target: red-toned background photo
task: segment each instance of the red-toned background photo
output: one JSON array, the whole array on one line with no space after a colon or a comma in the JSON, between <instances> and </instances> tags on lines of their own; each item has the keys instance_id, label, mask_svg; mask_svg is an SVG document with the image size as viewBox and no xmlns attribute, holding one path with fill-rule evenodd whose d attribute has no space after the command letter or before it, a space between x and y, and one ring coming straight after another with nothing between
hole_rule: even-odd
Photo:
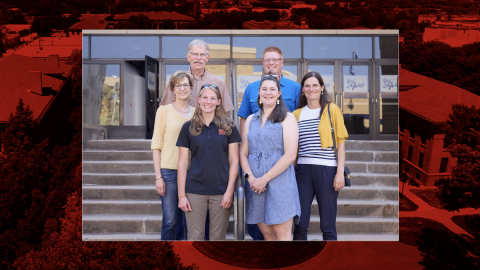
<instances>
[{"instance_id":1,"label":"red-toned background photo","mask_svg":"<svg viewBox=\"0 0 480 270\"><path fill-rule=\"evenodd\" d=\"M448 269L456 267L463 269L478 269L480 262L479 238L480 158L480 80L480 1L474 1L328 1L316 0L294 1L219 0L201 1L111 0L107 1L26 0L18 1L7 0L0 3L0 161L1 165L0 206L0 269L47 268L67 268L79 269L102 268L219 269L274 269L288 267L292 269ZM309 242L287 243L255 242L82 242L82 29L120 29L400 29L399 111L400 173L399 178L400 242Z\"/></svg>"}]
</instances>

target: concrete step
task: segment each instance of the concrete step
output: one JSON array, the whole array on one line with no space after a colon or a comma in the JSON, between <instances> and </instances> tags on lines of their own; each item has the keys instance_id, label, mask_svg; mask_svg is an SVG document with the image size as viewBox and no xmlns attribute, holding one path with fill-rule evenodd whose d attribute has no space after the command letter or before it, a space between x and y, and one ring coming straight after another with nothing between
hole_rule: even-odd
<instances>
[{"instance_id":1,"label":"concrete step","mask_svg":"<svg viewBox=\"0 0 480 270\"><path fill-rule=\"evenodd\" d=\"M127 150L140 151L144 151L151 150L151 140L141 139L109 139L107 140L92 140L86 141L85 146L85 150L111 150L122 151Z\"/></svg>"},{"instance_id":2,"label":"concrete step","mask_svg":"<svg viewBox=\"0 0 480 270\"><path fill-rule=\"evenodd\" d=\"M380 218L358 217L337 217L336 223L337 233L343 234L347 233L352 234L399 234L399 225L398 218ZM316 215L311 215L308 233L320 233L320 217Z\"/></svg>"},{"instance_id":3,"label":"concrete step","mask_svg":"<svg viewBox=\"0 0 480 270\"><path fill-rule=\"evenodd\" d=\"M155 200L159 199L159 195L153 185L149 186L89 186L83 185L83 200ZM398 200L398 187L364 186L353 186L344 188L339 194L338 199L355 200Z\"/></svg>"},{"instance_id":4,"label":"concrete step","mask_svg":"<svg viewBox=\"0 0 480 270\"><path fill-rule=\"evenodd\" d=\"M122 234L85 234L85 232L82 236L83 241L161 241L161 233L136 234L130 234L126 233ZM337 234L338 241L399 241L399 234ZM308 233L308 241L323 241L322 233ZM234 233L227 233L227 237L226 237L228 241L234 241ZM254 241L247 233L245 236L245 241Z\"/></svg>"},{"instance_id":5,"label":"concrete step","mask_svg":"<svg viewBox=\"0 0 480 270\"><path fill-rule=\"evenodd\" d=\"M399 236L397 233L389 234L391 233L385 234L338 234L337 232L337 240L340 241L399 241ZM309 241L323 241L323 238L322 233L308 233L307 237Z\"/></svg>"},{"instance_id":6,"label":"concrete step","mask_svg":"<svg viewBox=\"0 0 480 270\"><path fill-rule=\"evenodd\" d=\"M109 200L83 200L82 210L83 214L92 215L115 214L129 215L133 214L154 215L162 215L162 207L160 199L156 200L146 200L142 201L130 200L117 200L113 201ZM338 200L337 209L337 216L353 216L376 217L398 217L398 201L368 200ZM311 212L313 214L318 214L318 205L315 199L312 203Z\"/></svg>"},{"instance_id":7,"label":"concrete step","mask_svg":"<svg viewBox=\"0 0 480 270\"><path fill-rule=\"evenodd\" d=\"M143 151L114 151L110 150L106 151L98 150L88 150L83 152L83 161L125 161L129 160L142 161L151 161L153 158L151 150Z\"/></svg>"},{"instance_id":8,"label":"concrete step","mask_svg":"<svg viewBox=\"0 0 480 270\"><path fill-rule=\"evenodd\" d=\"M398 174L399 163L397 162L364 162L350 161L346 161L345 163L348 167L349 168L351 173L355 173L384 174Z\"/></svg>"},{"instance_id":9,"label":"concrete step","mask_svg":"<svg viewBox=\"0 0 480 270\"><path fill-rule=\"evenodd\" d=\"M83 161L82 167L84 173L149 173L154 172L153 160L145 160L143 161ZM362 162L346 161L346 164L350 170L351 173L388 174L398 174L399 163L395 162Z\"/></svg>"},{"instance_id":10,"label":"concrete step","mask_svg":"<svg viewBox=\"0 0 480 270\"><path fill-rule=\"evenodd\" d=\"M136 161L147 160L152 160L152 151L150 150L104 150L87 150L83 152L83 161L124 161L129 160ZM394 151L355 151L347 150L346 153L346 161L385 162L398 162L398 152Z\"/></svg>"},{"instance_id":11,"label":"concrete step","mask_svg":"<svg viewBox=\"0 0 480 270\"><path fill-rule=\"evenodd\" d=\"M110 139L106 140L92 140L86 141L85 148L87 150L134 150L138 151L151 149L151 140L139 139ZM347 140L345 144L346 150L377 151L393 151L398 152L398 141L374 141L352 140Z\"/></svg>"},{"instance_id":12,"label":"concrete step","mask_svg":"<svg viewBox=\"0 0 480 270\"><path fill-rule=\"evenodd\" d=\"M102 234L109 233L135 233L139 234L152 233L160 233L162 225L162 215L89 215L83 214L83 222L82 229L83 233L89 233L93 234L102 233ZM234 222L232 214L230 218L227 232L233 232Z\"/></svg>"},{"instance_id":13,"label":"concrete step","mask_svg":"<svg viewBox=\"0 0 480 270\"><path fill-rule=\"evenodd\" d=\"M153 172L148 173L125 173L121 174L115 173L83 173L83 184L86 185L154 185L155 181L155 176ZM392 186L398 187L399 181L398 174L378 174L356 173L351 173L351 183L356 186L359 185Z\"/></svg>"},{"instance_id":14,"label":"concrete step","mask_svg":"<svg viewBox=\"0 0 480 270\"><path fill-rule=\"evenodd\" d=\"M398 146L399 146L398 140L392 141L373 141L353 140L348 140L345 142L345 146L346 150L358 150L379 151L394 151L398 152L399 150Z\"/></svg>"},{"instance_id":15,"label":"concrete step","mask_svg":"<svg viewBox=\"0 0 480 270\"><path fill-rule=\"evenodd\" d=\"M83 173L150 173L154 172L153 160L148 161L83 161L82 165Z\"/></svg>"},{"instance_id":16,"label":"concrete step","mask_svg":"<svg viewBox=\"0 0 480 270\"><path fill-rule=\"evenodd\" d=\"M132 233L134 234L157 233L161 232L162 220L161 215L83 215L83 233L88 234ZM398 225L398 218L375 218L353 217L337 217L336 225L337 229L337 233L346 234L344 233L355 234L398 234L399 230ZM320 233L320 220L319 216L312 215L310 220L309 233ZM233 233L233 218L231 215L227 232Z\"/></svg>"},{"instance_id":17,"label":"concrete step","mask_svg":"<svg viewBox=\"0 0 480 270\"><path fill-rule=\"evenodd\" d=\"M398 162L399 160L399 156L398 151L362 151L350 150L346 150L346 161L353 161L376 162Z\"/></svg>"},{"instance_id":18,"label":"concrete step","mask_svg":"<svg viewBox=\"0 0 480 270\"><path fill-rule=\"evenodd\" d=\"M122 174L114 173L83 173L83 185L148 185L152 186L155 185L155 176L154 171L150 173L126 173ZM397 181L398 183L398 176Z\"/></svg>"},{"instance_id":19,"label":"concrete step","mask_svg":"<svg viewBox=\"0 0 480 270\"><path fill-rule=\"evenodd\" d=\"M399 183L399 178L398 174L383 174L361 173L352 173L350 176L352 185L364 185L387 186L393 186L398 187Z\"/></svg>"}]
</instances>

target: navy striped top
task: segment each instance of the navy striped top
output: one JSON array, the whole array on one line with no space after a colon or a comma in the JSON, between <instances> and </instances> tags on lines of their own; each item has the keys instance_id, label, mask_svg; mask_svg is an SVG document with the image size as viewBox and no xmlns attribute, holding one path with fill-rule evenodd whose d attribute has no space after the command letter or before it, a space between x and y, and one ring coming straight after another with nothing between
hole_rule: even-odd
<instances>
[{"instance_id":1,"label":"navy striped top","mask_svg":"<svg viewBox=\"0 0 480 270\"><path fill-rule=\"evenodd\" d=\"M320 112L320 108L311 110L306 105L302 110L299 119L299 149L298 156L299 156L297 164L309 164L329 166L337 166L334 150L331 148L321 148L321 143L318 128L320 120L318 117Z\"/></svg>"}]
</instances>

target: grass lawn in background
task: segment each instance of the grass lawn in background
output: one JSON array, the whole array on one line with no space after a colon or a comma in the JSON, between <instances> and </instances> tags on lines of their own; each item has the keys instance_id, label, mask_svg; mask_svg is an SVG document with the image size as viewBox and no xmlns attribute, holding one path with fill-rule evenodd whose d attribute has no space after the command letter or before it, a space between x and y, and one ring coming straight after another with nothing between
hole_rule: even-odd
<instances>
[{"instance_id":1,"label":"grass lawn in background","mask_svg":"<svg viewBox=\"0 0 480 270\"><path fill-rule=\"evenodd\" d=\"M429 188L427 189L411 189L410 191L419 197L431 206L440 209L446 209L441 206L439 197L440 191L436 188Z\"/></svg>"},{"instance_id":2,"label":"grass lawn in background","mask_svg":"<svg viewBox=\"0 0 480 270\"><path fill-rule=\"evenodd\" d=\"M311 242L266 242L262 241L256 242L221 242L199 241L192 244L196 249L206 256L222 263L239 267L261 269L272 269L293 266L307 261L315 257L324 249L326 242L315 241Z\"/></svg>"},{"instance_id":3,"label":"grass lawn in background","mask_svg":"<svg viewBox=\"0 0 480 270\"><path fill-rule=\"evenodd\" d=\"M413 202L407 197L405 196L402 197L400 193L400 200L399 198L400 207L400 211L414 211L418 209L418 205L417 205Z\"/></svg>"},{"instance_id":4,"label":"grass lawn in background","mask_svg":"<svg viewBox=\"0 0 480 270\"><path fill-rule=\"evenodd\" d=\"M419 236L422 233L420 227L424 228L427 227L431 228L435 230L441 230L446 232L450 236L456 235L442 224L433 220L423 218L415 217L400 217L399 224L400 230L399 237L399 241L406 244L418 247L417 241ZM423 222L420 226L419 222Z\"/></svg>"}]
</instances>

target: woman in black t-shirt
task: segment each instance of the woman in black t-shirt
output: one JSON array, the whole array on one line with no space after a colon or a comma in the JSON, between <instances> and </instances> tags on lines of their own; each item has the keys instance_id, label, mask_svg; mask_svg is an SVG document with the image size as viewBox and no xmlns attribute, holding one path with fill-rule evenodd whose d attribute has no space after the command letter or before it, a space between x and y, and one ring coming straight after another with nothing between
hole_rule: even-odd
<instances>
[{"instance_id":1,"label":"woman in black t-shirt","mask_svg":"<svg viewBox=\"0 0 480 270\"><path fill-rule=\"evenodd\" d=\"M230 207L233 201L234 186L238 171L238 144L241 140L239 133L232 120L227 116L222 103L220 92L217 86L212 84L207 84L202 86L197 98L197 102L193 118L184 124L178 138L177 144L179 148L178 175L178 188L179 206L185 213L187 222L188 240L203 240L205 233L205 220L208 209L210 217L210 240L225 240L230 214ZM191 163L189 168L188 159L191 153Z\"/></svg>"}]
</instances>

